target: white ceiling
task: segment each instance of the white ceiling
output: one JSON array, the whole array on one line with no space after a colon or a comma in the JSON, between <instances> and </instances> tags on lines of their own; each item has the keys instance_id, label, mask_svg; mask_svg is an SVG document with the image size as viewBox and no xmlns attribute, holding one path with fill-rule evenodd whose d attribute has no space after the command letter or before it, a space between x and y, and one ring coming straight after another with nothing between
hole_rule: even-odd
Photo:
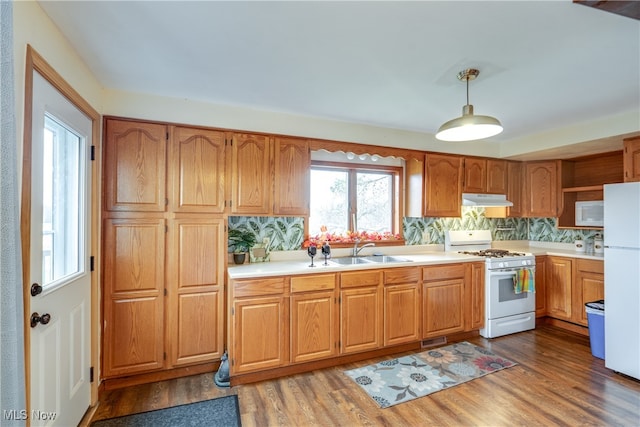
<instances>
[{"instance_id":1,"label":"white ceiling","mask_svg":"<svg viewBox=\"0 0 640 427\"><path fill-rule=\"evenodd\" d=\"M611 116L640 110L640 21L563 0L549 1L369 1L365 2L177 1L40 1L41 6L68 39L105 88L267 110L434 134L442 123L460 115L466 100L466 88L456 77L457 72L468 67L479 68L480 76L470 83L470 103L474 105L476 114L497 116L506 130L491 140L502 142Z\"/></svg>"}]
</instances>

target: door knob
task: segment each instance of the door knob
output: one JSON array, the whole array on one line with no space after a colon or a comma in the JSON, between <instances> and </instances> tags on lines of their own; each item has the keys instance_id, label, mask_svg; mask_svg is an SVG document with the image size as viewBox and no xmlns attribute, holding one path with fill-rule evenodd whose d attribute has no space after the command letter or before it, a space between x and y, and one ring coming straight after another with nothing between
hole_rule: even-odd
<instances>
[{"instance_id":1,"label":"door knob","mask_svg":"<svg viewBox=\"0 0 640 427\"><path fill-rule=\"evenodd\" d=\"M34 328L40 323L44 325L48 324L51 318L50 314L46 313L41 316L36 312L34 312L31 316L30 320L30 324L31 328Z\"/></svg>"},{"instance_id":2,"label":"door knob","mask_svg":"<svg viewBox=\"0 0 640 427\"><path fill-rule=\"evenodd\" d=\"M35 296L39 294L42 293L43 289L41 285L37 283L33 283L30 289L31 296Z\"/></svg>"}]
</instances>

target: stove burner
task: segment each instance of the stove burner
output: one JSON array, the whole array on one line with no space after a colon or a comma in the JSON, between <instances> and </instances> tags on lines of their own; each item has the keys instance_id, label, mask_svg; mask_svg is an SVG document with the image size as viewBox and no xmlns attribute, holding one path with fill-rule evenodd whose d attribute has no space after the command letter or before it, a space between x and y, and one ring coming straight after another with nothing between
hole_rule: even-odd
<instances>
[{"instance_id":1,"label":"stove burner","mask_svg":"<svg viewBox=\"0 0 640 427\"><path fill-rule=\"evenodd\" d=\"M486 250L472 251L462 251L458 253L470 255L483 256L489 258L495 258L510 257L523 256L527 255L525 253L511 252L507 250L497 249L484 249Z\"/></svg>"}]
</instances>

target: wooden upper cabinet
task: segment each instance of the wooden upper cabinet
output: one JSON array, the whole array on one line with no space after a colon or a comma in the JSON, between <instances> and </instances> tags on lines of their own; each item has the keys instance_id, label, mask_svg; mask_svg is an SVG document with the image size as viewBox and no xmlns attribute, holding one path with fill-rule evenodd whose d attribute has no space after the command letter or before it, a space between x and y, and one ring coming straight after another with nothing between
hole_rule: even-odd
<instances>
[{"instance_id":1,"label":"wooden upper cabinet","mask_svg":"<svg viewBox=\"0 0 640 427\"><path fill-rule=\"evenodd\" d=\"M232 165L231 214L270 214L270 209L272 188L271 159L271 144L268 136L256 134L233 134Z\"/></svg>"},{"instance_id":2,"label":"wooden upper cabinet","mask_svg":"<svg viewBox=\"0 0 640 427\"><path fill-rule=\"evenodd\" d=\"M507 194L507 161L493 159L473 158L469 157L464 159L464 184L463 191L467 193Z\"/></svg>"},{"instance_id":3,"label":"wooden upper cabinet","mask_svg":"<svg viewBox=\"0 0 640 427\"><path fill-rule=\"evenodd\" d=\"M166 125L113 119L106 119L105 124L105 136L106 140L104 151L105 176L104 199L104 209L108 211L134 211L161 212L165 210L166 196L166 177L165 173L168 135Z\"/></svg>"},{"instance_id":4,"label":"wooden upper cabinet","mask_svg":"<svg viewBox=\"0 0 640 427\"><path fill-rule=\"evenodd\" d=\"M225 163L225 133L220 131L172 126L171 131L172 136L169 157L170 191L169 202L172 212L194 212L223 213L225 209L225 190L224 185Z\"/></svg>"},{"instance_id":5,"label":"wooden upper cabinet","mask_svg":"<svg viewBox=\"0 0 640 427\"><path fill-rule=\"evenodd\" d=\"M478 158L464 158L464 186L463 191L469 193L484 193L487 189L487 160Z\"/></svg>"},{"instance_id":6,"label":"wooden upper cabinet","mask_svg":"<svg viewBox=\"0 0 640 427\"><path fill-rule=\"evenodd\" d=\"M507 194L508 188L508 174L507 161L503 160L487 159L486 166L486 192L492 194Z\"/></svg>"},{"instance_id":7,"label":"wooden upper cabinet","mask_svg":"<svg viewBox=\"0 0 640 427\"><path fill-rule=\"evenodd\" d=\"M508 183L507 192L507 199L513 203L513 206L508 208L508 216L514 217L518 217L522 216L524 212L523 201L523 178L522 174L523 166L521 162L508 161L507 166Z\"/></svg>"},{"instance_id":8,"label":"wooden upper cabinet","mask_svg":"<svg viewBox=\"0 0 640 427\"><path fill-rule=\"evenodd\" d=\"M525 165L525 214L529 217L553 217L557 216L558 195L557 161L542 161L540 162L527 162Z\"/></svg>"},{"instance_id":9,"label":"wooden upper cabinet","mask_svg":"<svg viewBox=\"0 0 640 427\"><path fill-rule=\"evenodd\" d=\"M462 165L462 157L428 153L425 158L425 216L448 217L461 217L461 202L463 170Z\"/></svg>"},{"instance_id":10,"label":"wooden upper cabinet","mask_svg":"<svg viewBox=\"0 0 640 427\"><path fill-rule=\"evenodd\" d=\"M627 182L640 181L640 136L632 138L624 139L624 146L623 161L624 167L624 181Z\"/></svg>"},{"instance_id":11,"label":"wooden upper cabinet","mask_svg":"<svg viewBox=\"0 0 640 427\"><path fill-rule=\"evenodd\" d=\"M275 174L274 179L274 200L273 213L280 215L300 215L304 216L309 214L310 172L310 166L311 162L309 144L307 140L278 137L274 139Z\"/></svg>"}]
</instances>

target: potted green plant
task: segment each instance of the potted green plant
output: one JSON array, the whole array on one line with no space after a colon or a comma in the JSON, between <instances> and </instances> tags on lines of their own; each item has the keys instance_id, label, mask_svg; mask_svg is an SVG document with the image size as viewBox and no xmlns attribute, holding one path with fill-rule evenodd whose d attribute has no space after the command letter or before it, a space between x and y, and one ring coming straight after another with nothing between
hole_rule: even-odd
<instances>
[{"instance_id":1,"label":"potted green plant","mask_svg":"<svg viewBox=\"0 0 640 427\"><path fill-rule=\"evenodd\" d=\"M243 264L245 261L246 254L256 243L256 236L252 232L239 229L230 229L228 238L229 246L233 246L233 256L235 264Z\"/></svg>"}]
</instances>

